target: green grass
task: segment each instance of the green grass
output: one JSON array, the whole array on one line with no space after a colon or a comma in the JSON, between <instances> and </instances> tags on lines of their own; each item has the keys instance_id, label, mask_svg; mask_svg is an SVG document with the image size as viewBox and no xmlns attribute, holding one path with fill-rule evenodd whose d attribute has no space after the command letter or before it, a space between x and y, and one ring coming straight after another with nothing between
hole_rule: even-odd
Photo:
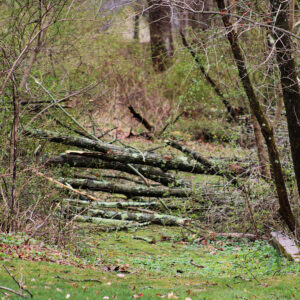
<instances>
[{"instance_id":1,"label":"green grass","mask_svg":"<svg viewBox=\"0 0 300 300\"><path fill-rule=\"evenodd\" d=\"M154 226L136 232L104 233L91 233L87 234L86 230L79 232L81 240L77 245L77 252L81 256L75 263L83 268L53 263L35 262L7 257L3 264L19 279L23 278L23 282L33 294L35 299L65 299L69 293L69 299L102 299L105 295L113 299L132 299L133 295L143 295L142 299L161 299L162 295L172 297L172 292L180 299L190 298L196 299L296 299L300 297L299 285L300 281L300 265L288 261L282 257L270 246L265 242L237 242L225 240L208 241L201 244L192 243L192 237L187 236L178 229L163 227ZM17 290L17 286L3 268L0 268L0 285L12 288ZM144 241L133 239L134 235L155 238L156 244L150 244ZM89 282L75 281L85 279L96 279L102 282ZM64 263L73 262L74 258L71 254L69 258L65 258ZM161 242L162 236L171 240ZM9 298L17 300L18 296L13 296ZM188 238L191 242L182 242Z\"/></svg>"}]
</instances>

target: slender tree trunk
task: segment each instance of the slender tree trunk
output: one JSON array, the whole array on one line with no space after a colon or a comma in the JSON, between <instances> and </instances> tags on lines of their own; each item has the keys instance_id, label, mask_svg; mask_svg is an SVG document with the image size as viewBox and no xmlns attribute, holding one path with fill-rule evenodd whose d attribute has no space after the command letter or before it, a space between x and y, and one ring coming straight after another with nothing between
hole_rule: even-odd
<instances>
[{"instance_id":1,"label":"slender tree trunk","mask_svg":"<svg viewBox=\"0 0 300 300\"><path fill-rule=\"evenodd\" d=\"M297 72L293 55L292 43L288 34L277 31L276 27L287 30L289 30L289 3L276 0L270 0L273 12L276 17L274 31L275 38L276 40L277 60L279 67L283 97L286 110L290 144L296 179L299 193L300 193L300 94L299 85L297 77Z\"/></svg>"},{"instance_id":2,"label":"slender tree trunk","mask_svg":"<svg viewBox=\"0 0 300 300\"><path fill-rule=\"evenodd\" d=\"M254 133L257 148L258 160L259 160L260 174L267 180L271 178L271 176L269 166L268 155L266 150L265 147L264 139L261 131L260 126L254 114L252 113L251 112L251 117Z\"/></svg>"},{"instance_id":3,"label":"slender tree trunk","mask_svg":"<svg viewBox=\"0 0 300 300\"><path fill-rule=\"evenodd\" d=\"M232 51L244 89L250 104L251 111L255 116L261 128L261 130L268 148L269 158L276 187L280 207L279 212L291 231L295 233L296 231L296 221L291 209L285 184L279 155L275 141L273 129L272 129L254 92L246 66L245 60L238 42L238 36L234 30L226 10L224 0L216 0L221 14L223 23L227 31L227 37L230 43Z\"/></svg>"},{"instance_id":4,"label":"slender tree trunk","mask_svg":"<svg viewBox=\"0 0 300 300\"><path fill-rule=\"evenodd\" d=\"M174 52L173 45L172 29L170 15L171 17L171 8L167 3L162 0L148 0L149 10L149 24L150 30L151 50L151 54L154 67L156 71L161 72L165 71L169 65Z\"/></svg>"},{"instance_id":5,"label":"slender tree trunk","mask_svg":"<svg viewBox=\"0 0 300 300\"><path fill-rule=\"evenodd\" d=\"M133 38L138 41L139 41L139 21L140 17L138 13L137 12L134 18L134 34Z\"/></svg>"}]
</instances>

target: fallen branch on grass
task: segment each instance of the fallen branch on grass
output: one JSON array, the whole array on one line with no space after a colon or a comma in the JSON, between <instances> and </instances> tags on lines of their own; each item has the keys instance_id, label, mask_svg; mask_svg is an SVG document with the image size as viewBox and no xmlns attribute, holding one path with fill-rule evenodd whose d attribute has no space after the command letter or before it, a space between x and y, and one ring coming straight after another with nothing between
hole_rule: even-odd
<instances>
[{"instance_id":1,"label":"fallen branch on grass","mask_svg":"<svg viewBox=\"0 0 300 300\"><path fill-rule=\"evenodd\" d=\"M20 297L26 297L26 295L23 295L23 294L12 289L7 287L1 286L0 285L0 289L3 290L4 290L11 293L18 295Z\"/></svg>"},{"instance_id":2,"label":"fallen branch on grass","mask_svg":"<svg viewBox=\"0 0 300 300\"><path fill-rule=\"evenodd\" d=\"M62 277L58 275L54 276L54 278L58 279L62 279L67 281L76 282L96 282L101 283L103 282L97 279L74 279L70 278Z\"/></svg>"},{"instance_id":3,"label":"fallen branch on grass","mask_svg":"<svg viewBox=\"0 0 300 300\"><path fill-rule=\"evenodd\" d=\"M9 272L8 268L4 265L3 266L4 268L9 275L14 281L18 286L20 290L22 290L29 294L29 295L32 299L33 295L33 294L21 284L21 282L16 279L15 276L14 276ZM10 291L20 296L20 294L17 292L11 289L10 290ZM21 294L21 298L22 297L26 297L25 295ZM6 287L0 287L3 289ZM6 289L8 289L7 287Z\"/></svg>"}]
</instances>

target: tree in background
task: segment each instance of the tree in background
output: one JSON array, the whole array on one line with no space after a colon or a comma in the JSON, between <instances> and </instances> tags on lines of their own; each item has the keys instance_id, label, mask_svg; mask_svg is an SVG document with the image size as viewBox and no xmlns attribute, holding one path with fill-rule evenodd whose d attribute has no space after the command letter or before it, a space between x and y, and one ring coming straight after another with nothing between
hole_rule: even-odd
<instances>
[{"instance_id":1,"label":"tree in background","mask_svg":"<svg viewBox=\"0 0 300 300\"><path fill-rule=\"evenodd\" d=\"M297 76L297 71L295 63L292 42L290 38L289 31L293 29L293 23L294 1L291 1L290 5L288 1L283 2L276 0L270 0L272 8L272 15L274 18L274 24L275 26L273 31L275 39L276 53L277 61L279 66L281 83L288 125L289 136L294 169L297 183L299 196L300 196L300 97L299 82Z\"/></svg>"},{"instance_id":2,"label":"tree in background","mask_svg":"<svg viewBox=\"0 0 300 300\"><path fill-rule=\"evenodd\" d=\"M150 31L151 55L154 67L156 71L161 72L165 71L170 64L171 58L173 57L174 51L172 32L171 13L171 9L170 5L162 0L148 0L149 25Z\"/></svg>"}]
</instances>

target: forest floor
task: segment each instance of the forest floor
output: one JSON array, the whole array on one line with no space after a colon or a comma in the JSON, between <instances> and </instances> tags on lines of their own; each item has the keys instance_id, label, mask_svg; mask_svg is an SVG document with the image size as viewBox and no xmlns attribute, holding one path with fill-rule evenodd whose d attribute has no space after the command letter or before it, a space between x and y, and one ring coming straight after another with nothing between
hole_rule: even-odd
<instances>
[{"instance_id":1,"label":"forest floor","mask_svg":"<svg viewBox=\"0 0 300 300\"><path fill-rule=\"evenodd\" d=\"M35 299L159 299L163 298L168 299L300 299L300 265L287 260L265 241L250 242L245 240L236 241L223 238L219 240L213 236L197 242L188 240L181 228L153 226L136 231L106 233L85 225L77 229L78 242L76 251L65 246L65 250L59 250L22 235L17 236L1 234L0 239L1 256L0 285L19 291L18 286L11 276L15 276L33 295ZM20 297L2 290L2 299L16 299ZM149 238L152 242L139 239L144 237ZM12 274L9 275L3 266Z\"/></svg>"}]
</instances>

